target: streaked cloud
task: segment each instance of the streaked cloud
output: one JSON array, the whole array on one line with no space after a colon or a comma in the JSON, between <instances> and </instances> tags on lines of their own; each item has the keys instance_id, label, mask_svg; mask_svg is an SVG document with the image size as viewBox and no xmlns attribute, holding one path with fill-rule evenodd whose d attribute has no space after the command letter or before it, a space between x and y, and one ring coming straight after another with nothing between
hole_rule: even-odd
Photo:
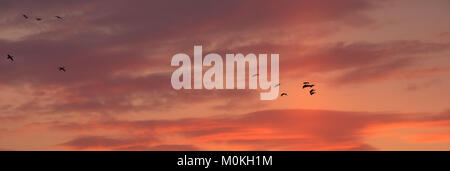
<instances>
[{"instance_id":1,"label":"streaked cloud","mask_svg":"<svg viewBox=\"0 0 450 171\"><path fill-rule=\"evenodd\" d=\"M448 76L450 51L449 26L442 21L450 21L448 10L441 10L449 3L444 1L366 0L251 0L247 1L231 0L210 1L146 0L127 1L115 0L44 0L37 2L29 0L5 0L0 7L0 54L13 54L17 61L13 64L0 60L0 149L119 150L345 150L448 149L448 111L435 116L429 115L449 108L444 98L450 95ZM209 90L175 91L170 87L170 74L175 68L170 67L170 58L176 53L186 53L192 56L194 45L203 45L205 53L279 53L281 62L281 91L289 92L289 96L270 103L258 101L258 91L240 90ZM310 97L302 94L297 84L308 79L320 87L318 96ZM57 68L64 65L69 71L61 74ZM63 21L54 20L55 15L64 16ZM22 13L33 17L28 20L23 18ZM41 22L34 21L35 16L43 18Z\"/></svg>"}]
</instances>

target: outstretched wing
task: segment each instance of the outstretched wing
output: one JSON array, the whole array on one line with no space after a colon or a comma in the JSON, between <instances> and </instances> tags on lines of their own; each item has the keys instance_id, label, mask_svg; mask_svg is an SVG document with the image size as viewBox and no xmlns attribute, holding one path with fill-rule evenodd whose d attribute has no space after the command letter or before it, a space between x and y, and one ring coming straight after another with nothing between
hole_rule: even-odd
<instances>
[{"instance_id":1,"label":"outstretched wing","mask_svg":"<svg viewBox=\"0 0 450 171\"><path fill-rule=\"evenodd\" d=\"M7 56L7 60L8 59L12 61L14 61L14 60L13 56L12 56L8 54Z\"/></svg>"}]
</instances>

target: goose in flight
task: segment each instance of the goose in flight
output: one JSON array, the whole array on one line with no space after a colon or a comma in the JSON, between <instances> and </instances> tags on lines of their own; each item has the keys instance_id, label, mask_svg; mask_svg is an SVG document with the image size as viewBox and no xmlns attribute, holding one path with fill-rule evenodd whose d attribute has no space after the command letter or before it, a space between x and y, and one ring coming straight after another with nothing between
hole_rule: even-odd
<instances>
[{"instance_id":1,"label":"goose in flight","mask_svg":"<svg viewBox=\"0 0 450 171\"><path fill-rule=\"evenodd\" d=\"M9 54L7 55L7 59L12 61L13 62L14 61L14 57Z\"/></svg>"},{"instance_id":2,"label":"goose in flight","mask_svg":"<svg viewBox=\"0 0 450 171\"><path fill-rule=\"evenodd\" d=\"M66 72L66 70L64 66L60 67L59 66L59 71Z\"/></svg>"},{"instance_id":3,"label":"goose in flight","mask_svg":"<svg viewBox=\"0 0 450 171\"><path fill-rule=\"evenodd\" d=\"M60 16L54 16L58 19L62 20L64 19Z\"/></svg>"},{"instance_id":4,"label":"goose in flight","mask_svg":"<svg viewBox=\"0 0 450 171\"><path fill-rule=\"evenodd\" d=\"M316 85L312 84L313 85L305 84L307 85L303 85L303 89L310 87L308 88L312 88Z\"/></svg>"},{"instance_id":5,"label":"goose in flight","mask_svg":"<svg viewBox=\"0 0 450 171\"><path fill-rule=\"evenodd\" d=\"M285 96L289 96L288 95L287 93L283 93L282 92L281 97Z\"/></svg>"},{"instance_id":6,"label":"goose in flight","mask_svg":"<svg viewBox=\"0 0 450 171\"><path fill-rule=\"evenodd\" d=\"M315 89L311 89L310 92L310 94L311 96L315 94L315 92L316 94Z\"/></svg>"},{"instance_id":7,"label":"goose in flight","mask_svg":"<svg viewBox=\"0 0 450 171\"><path fill-rule=\"evenodd\" d=\"M37 21L41 21L43 19L41 18L36 18Z\"/></svg>"},{"instance_id":8,"label":"goose in flight","mask_svg":"<svg viewBox=\"0 0 450 171\"><path fill-rule=\"evenodd\" d=\"M29 17L27 15L23 14L23 16L25 19L29 19Z\"/></svg>"}]
</instances>

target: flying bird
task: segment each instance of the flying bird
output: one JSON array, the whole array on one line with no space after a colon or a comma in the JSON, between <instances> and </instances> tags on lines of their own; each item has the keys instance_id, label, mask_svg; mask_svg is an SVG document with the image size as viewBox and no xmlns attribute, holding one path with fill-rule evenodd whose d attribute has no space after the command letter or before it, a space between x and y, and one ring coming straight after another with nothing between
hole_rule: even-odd
<instances>
[{"instance_id":1,"label":"flying bird","mask_svg":"<svg viewBox=\"0 0 450 171\"><path fill-rule=\"evenodd\" d=\"M281 97L285 96L289 96L288 95L287 93L283 93L282 92Z\"/></svg>"},{"instance_id":2,"label":"flying bird","mask_svg":"<svg viewBox=\"0 0 450 171\"><path fill-rule=\"evenodd\" d=\"M14 61L14 57L9 54L7 55L7 59L12 61L13 62Z\"/></svg>"},{"instance_id":3,"label":"flying bird","mask_svg":"<svg viewBox=\"0 0 450 171\"><path fill-rule=\"evenodd\" d=\"M58 19L63 20L63 18L59 16L54 16Z\"/></svg>"},{"instance_id":4,"label":"flying bird","mask_svg":"<svg viewBox=\"0 0 450 171\"><path fill-rule=\"evenodd\" d=\"M315 92L316 94L315 89L311 89L310 92L310 94L311 96L315 94Z\"/></svg>"},{"instance_id":5,"label":"flying bird","mask_svg":"<svg viewBox=\"0 0 450 171\"><path fill-rule=\"evenodd\" d=\"M66 72L66 70L64 66L60 67L59 66L59 71Z\"/></svg>"},{"instance_id":6,"label":"flying bird","mask_svg":"<svg viewBox=\"0 0 450 171\"><path fill-rule=\"evenodd\" d=\"M310 87L308 88L313 88L315 85L314 84L310 85L306 84L307 85L303 85L303 89L307 88Z\"/></svg>"},{"instance_id":7,"label":"flying bird","mask_svg":"<svg viewBox=\"0 0 450 171\"><path fill-rule=\"evenodd\" d=\"M23 14L23 16L25 19L29 19L29 17L27 15Z\"/></svg>"},{"instance_id":8,"label":"flying bird","mask_svg":"<svg viewBox=\"0 0 450 171\"><path fill-rule=\"evenodd\" d=\"M41 21L43 19L41 18L36 18L37 21Z\"/></svg>"}]
</instances>

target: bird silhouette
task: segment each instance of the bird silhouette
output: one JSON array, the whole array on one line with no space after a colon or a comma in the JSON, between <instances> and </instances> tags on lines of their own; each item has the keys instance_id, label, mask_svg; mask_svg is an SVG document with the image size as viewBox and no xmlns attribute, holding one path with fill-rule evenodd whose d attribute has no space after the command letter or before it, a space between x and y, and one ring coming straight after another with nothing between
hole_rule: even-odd
<instances>
[{"instance_id":1,"label":"bird silhouette","mask_svg":"<svg viewBox=\"0 0 450 171\"><path fill-rule=\"evenodd\" d=\"M25 19L29 19L29 17L27 15L23 14L23 16Z\"/></svg>"},{"instance_id":2,"label":"bird silhouette","mask_svg":"<svg viewBox=\"0 0 450 171\"><path fill-rule=\"evenodd\" d=\"M303 85L303 89L310 87L308 88L312 88L316 85L312 84L313 85L305 84L307 85Z\"/></svg>"},{"instance_id":3,"label":"bird silhouette","mask_svg":"<svg viewBox=\"0 0 450 171\"><path fill-rule=\"evenodd\" d=\"M281 97L285 96L289 96L288 95L287 93L283 93L282 92Z\"/></svg>"},{"instance_id":4,"label":"bird silhouette","mask_svg":"<svg viewBox=\"0 0 450 171\"><path fill-rule=\"evenodd\" d=\"M36 18L37 21L41 21L43 19L41 18Z\"/></svg>"},{"instance_id":5,"label":"bird silhouette","mask_svg":"<svg viewBox=\"0 0 450 171\"><path fill-rule=\"evenodd\" d=\"M311 97L312 95L316 94L315 89L311 89L310 92Z\"/></svg>"},{"instance_id":6,"label":"bird silhouette","mask_svg":"<svg viewBox=\"0 0 450 171\"><path fill-rule=\"evenodd\" d=\"M62 20L64 19L60 16L54 16L58 19Z\"/></svg>"},{"instance_id":7,"label":"bird silhouette","mask_svg":"<svg viewBox=\"0 0 450 171\"><path fill-rule=\"evenodd\" d=\"M13 62L14 61L14 57L9 54L7 55L7 59L12 61Z\"/></svg>"},{"instance_id":8,"label":"bird silhouette","mask_svg":"<svg viewBox=\"0 0 450 171\"><path fill-rule=\"evenodd\" d=\"M59 67L59 71L66 72L66 70L64 66L60 66L62 67Z\"/></svg>"}]
</instances>

